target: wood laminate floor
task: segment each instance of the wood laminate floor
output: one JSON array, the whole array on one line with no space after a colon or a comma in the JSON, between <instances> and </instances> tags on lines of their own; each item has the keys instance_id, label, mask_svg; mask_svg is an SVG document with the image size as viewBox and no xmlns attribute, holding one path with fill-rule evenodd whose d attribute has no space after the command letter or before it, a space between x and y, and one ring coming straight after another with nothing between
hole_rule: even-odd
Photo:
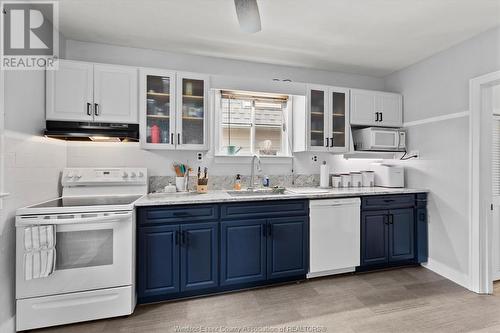
<instances>
[{"instance_id":1,"label":"wood laminate floor","mask_svg":"<svg viewBox=\"0 0 500 333\"><path fill-rule=\"evenodd\" d=\"M483 332L500 332L500 284L495 284L496 296L477 295L422 267L411 267L377 272L315 279L296 284L289 284L207 297L149 305L138 306L134 314L128 317L102 320L33 331L37 333L100 333L121 332L125 333L168 332L191 333L204 332L223 333L306 332Z\"/></svg>"}]
</instances>

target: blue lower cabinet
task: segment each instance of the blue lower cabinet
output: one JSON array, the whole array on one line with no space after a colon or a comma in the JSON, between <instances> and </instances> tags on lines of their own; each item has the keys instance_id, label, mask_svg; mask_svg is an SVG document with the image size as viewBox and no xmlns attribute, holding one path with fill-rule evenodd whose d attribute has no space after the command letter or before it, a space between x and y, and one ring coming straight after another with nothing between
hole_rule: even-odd
<instances>
[{"instance_id":1,"label":"blue lower cabinet","mask_svg":"<svg viewBox=\"0 0 500 333\"><path fill-rule=\"evenodd\" d=\"M180 254L180 269L181 291L187 291L217 287L218 283L218 222L201 223L181 225L180 230L181 245Z\"/></svg>"},{"instance_id":2,"label":"blue lower cabinet","mask_svg":"<svg viewBox=\"0 0 500 333\"><path fill-rule=\"evenodd\" d=\"M417 260L419 263L428 262L428 233L427 214L427 210L424 206L424 208L416 208L416 222L417 224L416 229L417 235L416 233L417 245Z\"/></svg>"},{"instance_id":3,"label":"blue lower cabinet","mask_svg":"<svg viewBox=\"0 0 500 333\"><path fill-rule=\"evenodd\" d=\"M415 244L414 240L415 238L414 209L410 208L405 209L398 209L390 210L388 215L389 225L389 262L413 260L415 257Z\"/></svg>"},{"instance_id":4,"label":"blue lower cabinet","mask_svg":"<svg viewBox=\"0 0 500 333\"><path fill-rule=\"evenodd\" d=\"M362 197L361 230L361 265L357 270L366 270L426 262L428 256L427 197L427 193L420 193L415 195L411 194L374 197Z\"/></svg>"},{"instance_id":5,"label":"blue lower cabinet","mask_svg":"<svg viewBox=\"0 0 500 333\"><path fill-rule=\"evenodd\" d=\"M262 281L266 279L266 219L256 219L252 220L225 221L220 223L221 231L221 285L228 285Z\"/></svg>"},{"instance_id":6,"label":"blue lower cabinet","mask_svg":"<svg viewBox=\"0 0 500 333\"><path fill-rule=\"evenodd\" d=\"M137 280L138 303L146 303L239 289L274 283L304 279L308 271L309 243L309 228L308 205L306 200L284 200L253 203L247 202L216 205L184 205L144 208L138 209Z\"/></svg>"},{"instance_id":7,"label":"blue lower cabinet","mask_svg":"<svg viewBox=\"0 0 500 333\"><path fill-rule=\"evenodd\" d=\"M388 216L386 211L369 211L362 213L361 219L361 265L370 265L387 263L389 258L388 239Z\"/></svg>"},{"instance_id":8,"label":"blue lower cabinet","mask_svg":"<svg viewBox=\"0 0 500 333\"><path fill-rule=\"evenodd\" d=\"M292 276L298 276L307 274L308 268L308 217L290 217L286 218L275 218L267 220L267 279L282 278Z\"/></svg>"},{"instance_id":9,"label":"blue lower cabinet","mask_svg":"<svg viewBox=\"0 0 500 333\"><path fill-rule=\"evenodd\" d=\"M166 226L145 227L139 229L138 238L138 261L137 265L138 273L138 277L137 290L139 297L153 297L180 292L179 269L179 252L180 248L179 243L179 225L170 226Z\"/></svg>"}]
</instances>

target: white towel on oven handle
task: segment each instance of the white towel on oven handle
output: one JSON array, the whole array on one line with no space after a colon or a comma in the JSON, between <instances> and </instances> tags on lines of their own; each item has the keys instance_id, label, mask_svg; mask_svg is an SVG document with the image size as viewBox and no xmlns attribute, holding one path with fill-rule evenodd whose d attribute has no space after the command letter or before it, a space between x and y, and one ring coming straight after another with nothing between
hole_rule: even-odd
<instances>
[{"instance_id":1,"label":"white towel on oven handle","mask_svg":"<svg viewBox=\"0 0 500 333\"><path fill-rule=\"evenodd\" d=\"M55 244L56 234L55 236L56 229L54 225L46 225L42 226L36 226L26 227L24 230L24 247L25 252L24 256L25 280L29 280L33 279L46 277L53 273L55 266L55 259L56 255Z\"/></svg>"}]
</instances>

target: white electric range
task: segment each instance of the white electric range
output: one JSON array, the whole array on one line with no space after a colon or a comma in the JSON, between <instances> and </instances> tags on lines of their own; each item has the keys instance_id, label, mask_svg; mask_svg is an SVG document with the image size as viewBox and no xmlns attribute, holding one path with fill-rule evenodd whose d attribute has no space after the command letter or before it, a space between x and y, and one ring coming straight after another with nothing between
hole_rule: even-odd
<instances>
[{"instance_id":1,"label":"white electric range","mask_svg":"<svg viewBox=\"0 0 500 333\"><path fill-rule=\"evenodd\" d=\"M16 331L131 314L136 304L135 286L135 219L134 202L147 193L147 170L143 168L68 168L63 170L61 181L63 192L62 197L16 210ZM49 246L53 250L48 260L46 251ZM39 230L54 232L48 237ZM32 245L35 231L36 246Z\"/></svg>"}]
</instances>

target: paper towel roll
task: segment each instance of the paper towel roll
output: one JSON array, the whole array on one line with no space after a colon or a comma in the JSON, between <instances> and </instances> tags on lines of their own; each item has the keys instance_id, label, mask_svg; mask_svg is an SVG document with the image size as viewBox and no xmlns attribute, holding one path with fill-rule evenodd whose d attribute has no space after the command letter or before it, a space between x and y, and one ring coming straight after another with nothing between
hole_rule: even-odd
<instances>
[{"instance_id":1,"label":"paper towel roll","mask_svg":"<svg viewBox=\"0 0 500 333\"><path fill-rule=\"evenodd\" d=\"M322 164L320 167L320 187L323 188L328 188L329 186L329 168L325 161L324 160Z\"/></svg>"}]
</instances>

